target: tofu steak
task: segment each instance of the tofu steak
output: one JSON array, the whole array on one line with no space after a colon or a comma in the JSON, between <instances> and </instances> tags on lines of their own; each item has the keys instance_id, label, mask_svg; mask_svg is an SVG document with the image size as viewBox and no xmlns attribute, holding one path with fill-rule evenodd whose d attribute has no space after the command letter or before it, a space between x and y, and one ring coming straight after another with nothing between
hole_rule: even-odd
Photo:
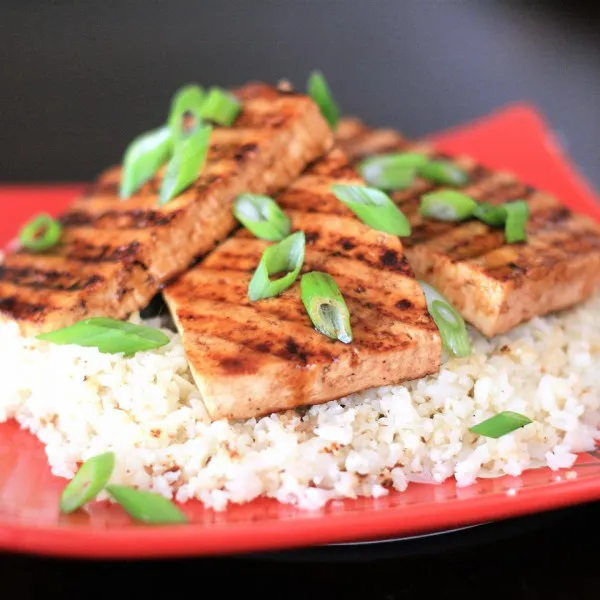
<instances>
[{"instance_id":1,"label":"tofu steak","mask_svg":"<svg viewBox=\"0 0 600 600\"><path fill-rule=\"evenodd\" d=\"M453 158L437 153L431 146L411 143L399 134L390 130L370 130L356 118L343 120L338 130L338 143L355 163L366 157L400 151L418 151L454 162L470 174L469 182L460 190L478 200L498 204L515 200L526 200L530 209L526 243L505 244L503 228L492 228L475 219L457 224L423 218L418 212L421 194L444 187L417 178L410 189L393 193L392 197L412 223L412 236L404 240L407 257L417 276L429 282L448 298L469 322L487 336L500 334L533 317L572 306L593 294L600 287L600 226L588 217L573 213L552 196L527 185L508 173L492 171L465 157Z\"/></svg>"},{"instance_id":2,"label":"tofu steak","mask_svg":"<svg viewBox=\"0 0 600 600\"><path fill-rule=\"evenodd\" d=\"M243 104L241 114L231 128L216 127L211 136L208 158L194 184L166 205L157 206L162 170L128 200L120 200L118 190L121 173L119 167L111 168L99 177L86 196L76 201L60 219L64 228L61 244L43 254L18 251L8 255L0 266L0 320L15 320L25 334L33 335L66 326L87 317L102 316L122 319L146 305L167 280L185 270L195 258L209 251L232 231L236 224L232 214L232 201L241 192L272 193L289 185L309 163L321 156L333 143L333 134L312 100L306 96L278 90L263 84L248 84L235 92Z\"/></svg>"},{"instance_id":3,"label":"tofu steak","mask_svg":"<svg viewBox=\"0 0 600 600\"><path fill-rule=\"evenodd\" d=\"M164 295L182 335L187 357L211 418L246 419L280 410L321 403L372 387L393 384L420 377L438 370L441 358L441 343L438 331L427 311L424 296L404 255L400 238L373 230L360 222L330 191L334 183L363 184L342 153L336 149L310 167L298 180L276 198L290 218L293 231L304 230L307 242L304 272L316 270L328 272L336 280L349 308L354 340L349 344L331 340L314 329L301 301L299 280L279 297L250 302L247 296L248 284L264 250L270 243L255 238L247 230L241 230L167 288Z\"/></svg>"}]
</instances>

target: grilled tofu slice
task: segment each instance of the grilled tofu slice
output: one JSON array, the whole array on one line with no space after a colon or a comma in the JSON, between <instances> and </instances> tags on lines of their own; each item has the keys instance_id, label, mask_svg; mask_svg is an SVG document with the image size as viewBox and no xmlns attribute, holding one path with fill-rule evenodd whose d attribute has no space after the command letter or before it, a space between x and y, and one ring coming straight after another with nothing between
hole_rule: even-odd
<instances>
[{"instance_id":1,"label":"grilled tofu slice","mask_svg":"<svg viewBox=\"0 0 600 600\"><path fill-rule=\"evenodd\" d=\"M363 184L343 153L336 149L314 164L293 184L276 198L290 218L293 230L304 230L307 242L304 271L325 271L333 276L346 300L350 312L354 341L348 345L331 340L315 331L301 301L299 281L278 297L250 303L247 297L248 284L267 244L242 229L167 288L164 295L183 337L187 357L209 413L213 419L227 418L240 419L253 417L284 409L321 403L364 389L421 377L438 370L441 358L441 344L438 331L427 311L424 296L404 255L400 238L376 231L361 223L330 191L333 183Z\"/></svg>"},{"instance_id":2,"label":"grilled tofu slice","mask_svg":"<svg viewBox=\"0 0 600 600\"><path fill-rule=\"evenodd\" d=\"M272 193L290 184L308 164L322 155L333 144L333 134L314 103L308 97L278 90L263 84L248 84L236 92L242 103L242 111L232 128L216 128L211 136L208 158L195 184L165 206L158 206L161 172L126 202L119 199L120 167L112 168L100 176L86 196L76 201L61 218L64 229L61 245L42 255L21 251L7 256L0 268L0 320L16 320L25 334L33 334L62 327L91 316L105 316L120 319L145 306L166 281L187 268L195 258L206 253L234 229L235 221L232 215L232 200L241 192Z\"/></svg>"},{"instance_id":3,"label":"grilled tofu slice","mask_svg":"<svg viewBox=\"0 0 600 600\"><path fill-rule=\"evenodd\" d=\"M498 204L519 199L527 200L530 208L526 243L505 245L503 231L474 220L459 224L424 219L418 213L420 194L442 187L417 179L411 189L394 193L392 197L412 222L412 237L404 240L407 257L417 276L437 287L457 308L467 320L488 337L502 333L531 318L574 305L594 293L600 285L600 226L589 218L574 213L563 206L553 197L529 186L508 173L492 171L465 157L452 158L435 153L432 147L422 144L412 144L400 135L389 130L370 130L357 119L346 119L340 124L338 142L355 163L365 157L397 151L417 150L442 158L452 160L470 173L470 180L462 190L478 200Z\"/></svg>"}]
</instances>

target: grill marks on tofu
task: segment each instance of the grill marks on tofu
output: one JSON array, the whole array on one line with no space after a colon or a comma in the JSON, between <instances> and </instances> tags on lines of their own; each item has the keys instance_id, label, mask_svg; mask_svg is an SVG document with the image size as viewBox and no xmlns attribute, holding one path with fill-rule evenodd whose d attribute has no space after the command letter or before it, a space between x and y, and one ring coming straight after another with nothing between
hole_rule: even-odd
<instances>
[{"instance_id":1,"label":"grill marks on tofu","mask_svg":"<svg viewBox=\"0 0 600 600\"><path fill-rule=\"evenodd\" d=\"M90 316L105 316L120 319L145 306L167 280L185 270L195 258L209 252L237 226L231 211L234 198L241 192L274 193L291 183L310 162L322 155L333 144L332 133L315 104L306 96L284 93L263 84L249 84L236 92L242 102L242 111L232 128L215 128L211 136L207 161L193 185L165 206L158 206L158 196L164 168L128 200L122 202L118 195L121 168L113 167L102 173L85 196L76 201L60 218L64 231L60 245L41 255L21 251L7 256L0 271L0 320L16 320L25 334L32 334L65 326Z\"/></svg>"},{"instance_id":2,"label":"grill marks on tofu","mask_svg":"<svg viewBox=\"0 0 600 600\"><path fill-rule=\"evenodd\" d=\"M307 170L304 175L277 197L277 201L290 218L293 230L304 230L307 241L304 272L315 270L326 271L334 277L348 305L354 339L350 345L331 340L315 331L301 301L299 280L281 296L252 303L247 300L248 284L264 250L270 243L255 238L247 230L241 230L167 288L165 297L182 335L187 357L211 418L248 418L284 409L324 402L364 389L420 377L439 369L441 353L439 334L427 311L424 296L404 255L400 239L364 226L329 190L334 183L362 183L340 150L334 150Z\"/></svg>"},{"instance_id":3,"label":"grill marks on tofu","mask_svg":"<svg viewBox=\"0 0 600 600\"><path fill-rule=\"evenodd\" d=\"M417 276L431 283L452 301L466 319L486 335L491 336L508 331L516 325L533 317L574 305L594 293L600 285L600 226L586 217L572 213L554 198L523 183L510 174L492 171L465 157L450 159L470 173L470 181L461 190L478 200L495 204L521 199L528 201L530 212L527 227L528 239L526 243L506 245L502 228L492 228L476 220L457 224L425 219L418 214L419 199L422 193L443 188L417 178L411 188L391 195L412 222L412 236L404 241L407 256ZM388 130L372 131L354 118L340 124L341 137L338 141L355 163L367 156L418 149L436 157L450 158L422 145L411 145L397 133L395 145L390 143L391 135Z\"/></svg>"}]
</instances>

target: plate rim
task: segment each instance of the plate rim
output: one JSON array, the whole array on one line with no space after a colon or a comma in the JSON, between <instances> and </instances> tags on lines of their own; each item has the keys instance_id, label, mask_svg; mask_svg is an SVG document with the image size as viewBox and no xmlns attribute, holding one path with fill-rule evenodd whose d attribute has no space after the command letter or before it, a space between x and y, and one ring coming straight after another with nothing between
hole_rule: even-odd
<instances>
[{"instance_id":1,"label":"plate rim","mask_svg":"<svg viewBox=\"0 0 600 600\"><path fill-rule=\"evenodd\" d=\"M566 479L519 489L515 495L499 492L465 498L456 498L445 504L443 511L431 511L432 502L381 508L365 508L361 510L326 514L327 518L315 518L323 514L304 511L282 520L253 520L207 525L193 522L185 525L151 526L137 524L105 528L74 524L54 525L8 521L0 514L0 550L69 557L92 558L160 558L190 556L222 555L271 550L280 550L332 543L369 540L379 536L410 535L452 527L460 527L492 520L497 521L600 500L600 476L589 476L570 480ZM545 493L551 485L552 493Z\"/></svg>"},{"instance_id":2,"label":"plate rim","mask_svg":"<svg viewBox=\"0 0 600 600\"><path fill-rule=\"evenodd\" d=\"M508 495L505 490L467 497L457 497L443 503L443 510L433 510L440 502L431 501L415 504L379 507L376 502L356 510L329 513L298 511L291 517L269 520L248 520L211 524L191 523L184 526L164 526L132 525L103 527L78 524L51 524L12 518L9 513L0 513L0 550L41 555L95 559L133 559L223 555L258 551L291 549L323 544L377 543L376 537L427 535L445 529L478 525L487 522L546 512L555 509L600 500L600 476L594 475L571 480L551 481L517 489L516 494ZM535 108L527 104L512 104L484 117L431 136L433 141L449 150L457 133L464 137L467 131L480 134L488 127L512 129L512 139L507 133L502 139L503 145L516 144L520 134L513 131L528 129L531 136L547 143L546 155L553 158L559 172L557 177L579 202L580 209L599 216L600 210L593 202L595 195L593 188L577 170L553 139L551 132ZM57 198L70 190L81 190L86 184L33 184L0 186L0 192L11 195L26 194L28 203L33 203L43 187Z\"/></svg>"}]
</instances>

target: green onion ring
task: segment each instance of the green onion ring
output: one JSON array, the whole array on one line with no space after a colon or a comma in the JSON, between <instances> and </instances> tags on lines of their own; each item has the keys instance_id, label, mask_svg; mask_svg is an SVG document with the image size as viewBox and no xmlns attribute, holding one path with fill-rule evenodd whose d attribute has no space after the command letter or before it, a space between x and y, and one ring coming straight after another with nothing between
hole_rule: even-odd
<instances>
[{"instance_id":1,"label":"green onion ring","mask_svg":"<svg viewBox=\"0 0 600 600\"><path fill-rule=\"evenodd\" d=\"M62 234L62 227L60 223L47 214L40 214L27 223L21 230L19 234L19 240L23 247L33 252L40 252L48 249L58 244Z\"/></svg>"},{"instance_id":2,"label":"green onion ring","mask_svg":"<svg viewBox=\"0 0 600 600\"><path fill-rule=\"evenodd\" d=\"M314 271L304 274L301 279L301 299L316 330L328 337L346 343L352 342L352 334L350 322L350 314L344 299L333 277L327 273Z\"/></svg>"}]
</instances>

